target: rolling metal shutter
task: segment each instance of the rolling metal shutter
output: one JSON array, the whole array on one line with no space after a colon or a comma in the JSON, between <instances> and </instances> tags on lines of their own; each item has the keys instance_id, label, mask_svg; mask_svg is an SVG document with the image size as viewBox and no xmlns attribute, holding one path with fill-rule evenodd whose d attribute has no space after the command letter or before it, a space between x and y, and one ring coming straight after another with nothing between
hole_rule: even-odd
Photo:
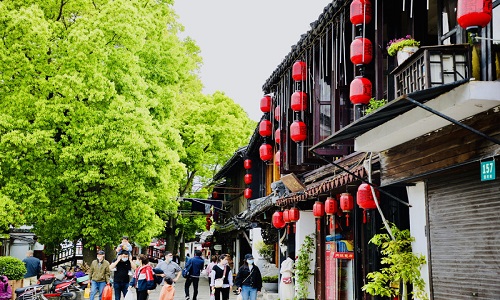
<instances>
[{"instance_id":1,"label":"rolling metal shutter","mask_svg":"<svg viewBox=\"0 0 500 300\"><path fill-rule=\"evenodd\" d=\"M497 174L497 180L481 182L479 172L479 163L474 163L472 167L457 173L447 174L428 179L428 200L431 280L433 300L487 299L500 299L500 181Z\"/></svg>"}]
</instances>

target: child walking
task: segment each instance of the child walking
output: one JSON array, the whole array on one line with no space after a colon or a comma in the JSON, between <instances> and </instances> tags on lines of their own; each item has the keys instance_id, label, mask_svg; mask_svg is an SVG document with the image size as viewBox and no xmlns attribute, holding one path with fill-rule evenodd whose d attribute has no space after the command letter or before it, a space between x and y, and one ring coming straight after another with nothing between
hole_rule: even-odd
<instances>
[{"instance_id":1,"label":"child walking","mask_svg":"<svg viewBox=\"0 0 500 300\"><path fill-rule=\"evenodd\" d=\"M174 286L173 285L173 279L169 277L165 277L164 280L165 283L162 288L160 293L159 300L174 300L175 290Z\"/></svg>"}]
</instances>

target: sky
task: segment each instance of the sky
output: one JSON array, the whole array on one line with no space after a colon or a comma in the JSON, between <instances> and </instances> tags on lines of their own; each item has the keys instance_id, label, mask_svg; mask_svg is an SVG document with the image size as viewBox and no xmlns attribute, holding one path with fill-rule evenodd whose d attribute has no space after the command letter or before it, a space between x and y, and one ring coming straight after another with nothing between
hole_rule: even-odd
<instances>
[{"instance_id":1,"label":"sky","mask_svg":"<svg viewBox=\"0 0 500 300\"><path fill-rule=\"evenodd\" d=\"M212 94L216 91L221 91L244 108L251 119L258 121L263 114L260 110L260 100L263 96L262 86L290 51L292 46L300 40L300 36L310 30L310 24L316 20L331 0L254 0L250 1L232 0L175 0L174 9L179 17L179 22L184 25L185 29L183 36L188 36L195 40L200 48L203 61L200 74L204 87L204 94Z\"/></svg>"}]
</instances>

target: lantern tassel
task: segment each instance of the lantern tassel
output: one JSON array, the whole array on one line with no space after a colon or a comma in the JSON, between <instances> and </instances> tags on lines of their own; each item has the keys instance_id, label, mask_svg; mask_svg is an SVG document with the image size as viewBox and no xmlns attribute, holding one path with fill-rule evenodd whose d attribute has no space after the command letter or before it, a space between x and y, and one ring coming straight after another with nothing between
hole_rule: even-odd
<instances>
[{"instance_id":1,"label":"lantern tassel","mask_svg":"<svg viewBox=\"0 0 500 300\"><path fill-rule=\"evenodd\" d=\"M350 217L348 213L346 213L346 226L349 227L349 217Z\"/></svg>"},{"instance_id":2,"label":"lantern tassel","mask_svg":"<svg viewBox=\"0 0 500 300\"><path fill-rule=\"evenodd\" d=\"M318 218L316 220L317 226L317 230L319 233L320 229L320 219Z\"/></svg>"},{"instance_id":3,"label":"lantern tassel","mask_svg":"<svg viewBox=\"0 0 500 300\"><path fill-rule=\"evenodd\" d=\"M366 210L363 210L363 224L366 224L367 222L367 215Z\"/></svg>"},{"instance_id":4,"label":"lantern tassel","mask_svg":"<svg viewBox=\"0 0 500 300\"><path fill-rule=\"evenodd\" d=\"M333 228L333 218L334 217L330 216L330 225L329 223L330 232Z\"/></svg>"}]
</instances>

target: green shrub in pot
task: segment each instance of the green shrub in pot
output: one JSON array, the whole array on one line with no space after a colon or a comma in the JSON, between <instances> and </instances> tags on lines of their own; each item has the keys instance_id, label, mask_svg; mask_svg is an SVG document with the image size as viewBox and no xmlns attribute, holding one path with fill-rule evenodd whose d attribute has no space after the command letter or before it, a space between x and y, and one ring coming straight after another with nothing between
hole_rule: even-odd
<instances>
[{"instance_id":1,"label":"green shrub in pot","mask_svg":"<svg viewBox=\"0 0 500 300\"><path fill-rule=\"evenodd\" d=\"M1 257L0 258L0 273L6 276L10 280L18 280L23 279L23 278L27 271L24 263L19 259L14 257L8 256L3 256Z\"/></svg>"},{"instance_id":2,"label":"green shrub in pot","mask_svg":"<svg viewBox=\"0 0 500 300\"><path fill-rule=\"evenodd\" d=\"M262 278L262 282L267 283L278 283L278 275L273 275L275 276L263 276Z\"/></svg>"}]
</instances>

